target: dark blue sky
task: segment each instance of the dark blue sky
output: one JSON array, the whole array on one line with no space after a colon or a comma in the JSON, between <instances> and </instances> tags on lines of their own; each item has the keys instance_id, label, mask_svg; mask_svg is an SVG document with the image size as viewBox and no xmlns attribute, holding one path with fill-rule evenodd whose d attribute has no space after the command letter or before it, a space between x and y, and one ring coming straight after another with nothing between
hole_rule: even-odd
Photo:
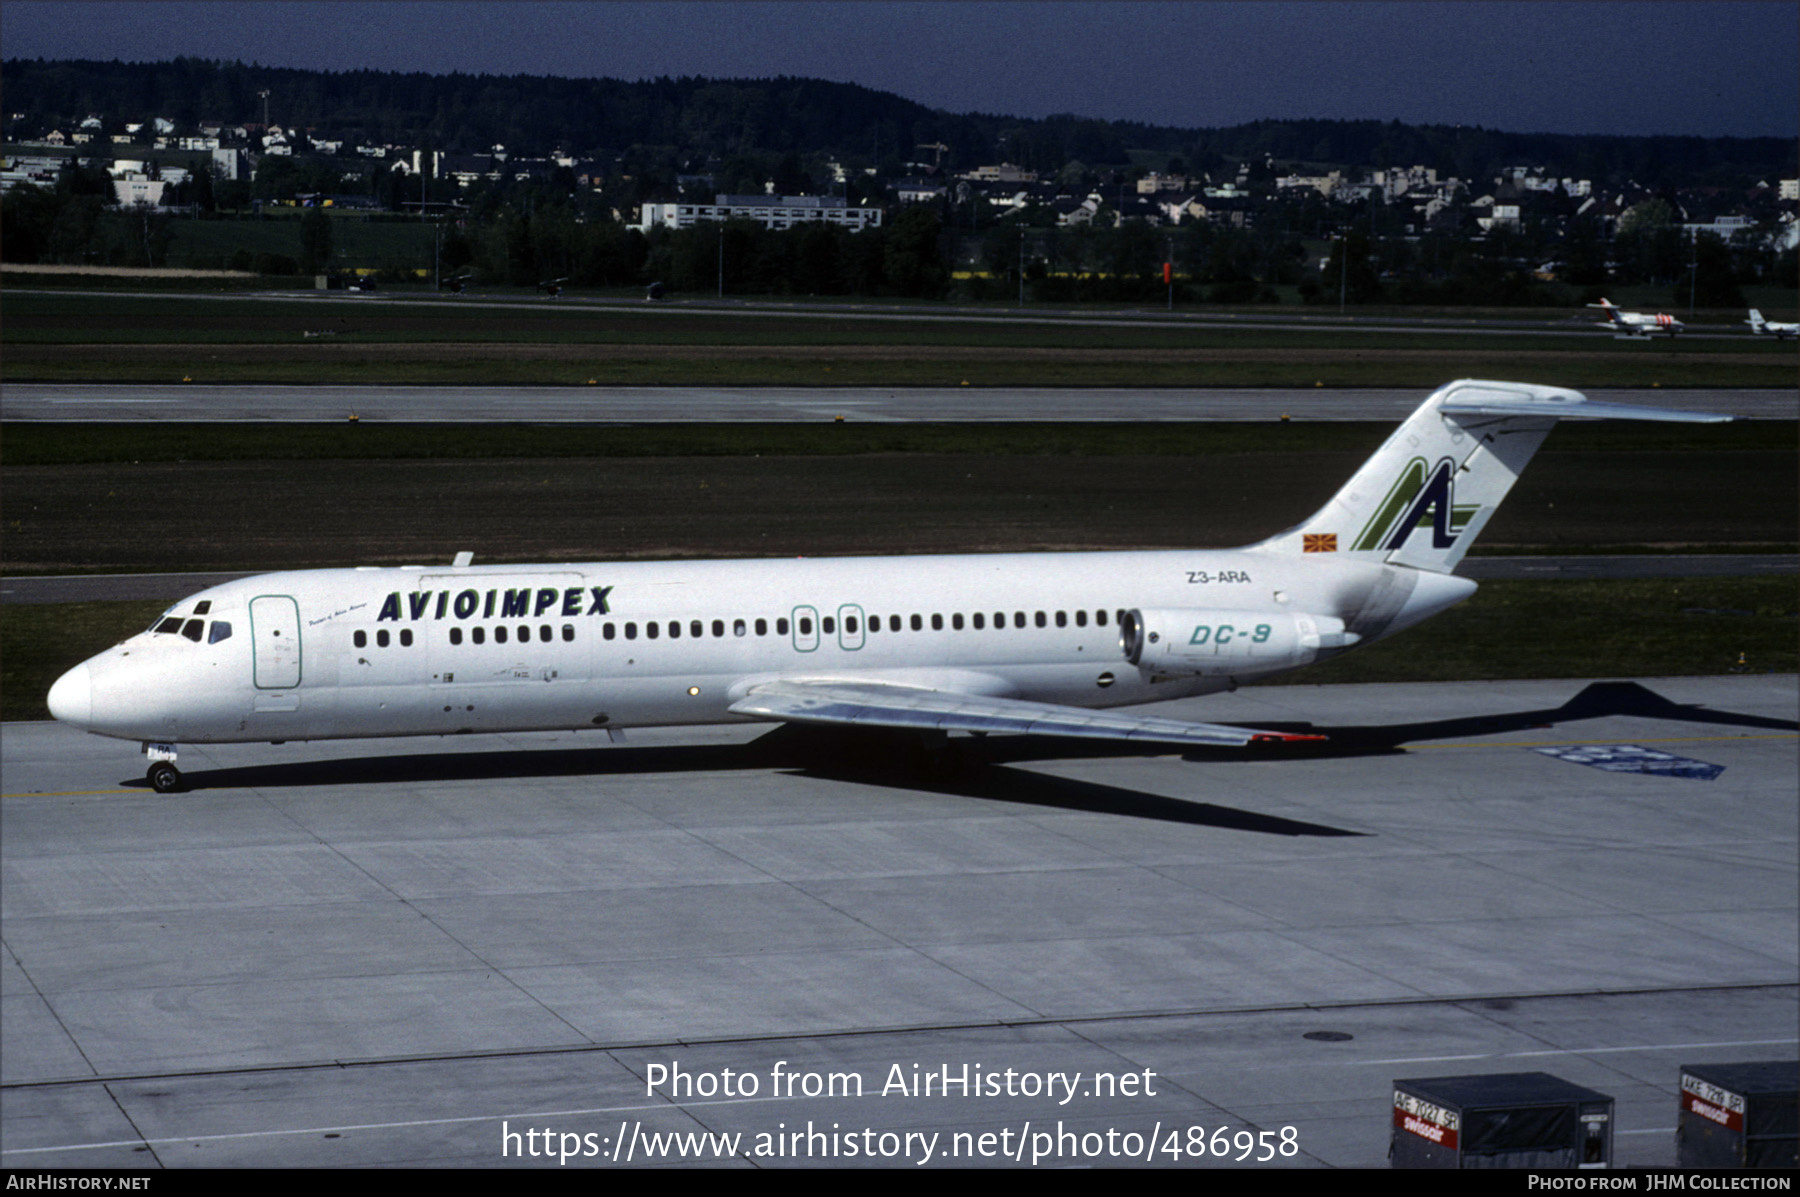
<instances>
[{"instance_id":1,"label":"dark blue sky","mask_svg":"<svg viewBox=\"0 0 1800 1197\"><path fill-rule=\"evenodd\" d=\"M0 11L0 52L9 57L157 60L186 55L293 67L605 77L801 75L862 84L944 109L1036 117L1060 112L1188 127L1229 125L1261 118L1397 119L1409 123L1464 123L1522 132L1795 136L1800 130L1800 4L1792 0L1611 0L1601 3L1523 0L1179 2L961 2L679 0L659 3L353 2L82 2L8 0Z\"/></svg>"}]
</instances>

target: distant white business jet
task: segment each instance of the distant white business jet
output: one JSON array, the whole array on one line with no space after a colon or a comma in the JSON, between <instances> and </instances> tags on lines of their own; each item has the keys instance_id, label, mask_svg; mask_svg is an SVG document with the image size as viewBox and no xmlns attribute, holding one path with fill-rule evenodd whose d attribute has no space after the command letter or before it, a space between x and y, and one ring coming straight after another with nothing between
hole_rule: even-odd
<instances>
[{"instance_id":1,"label":"distant white business jet","mask_svg":"<svg viewBox=\"0 0 1800 1197\"><path fill-rule=\"evenodd\" d=\"M47 697L56 719L97 734L144 742L150 784L163 793L180 788L176 744L269 741L698 724L753 720L936 731L1038 733L1215 746L1313 738L1108 709L1221 691L1388 637L1470 596L1477 584L1451 573L1558 418L1591 416L1716 423L1730 417L1588 402L1578 392L1528 384L1463 380L1434 392L1320 512L1292 529L1241 550L1068 553L473 567L466 552L451 566L312 570L262 575L217 586L174 605L148 629L63 674Z\"/></svg>"},{"instance_id":2,"label":"distant white business jet","mask_svg":"<svg viewBox=\"0 0 1800 1197\"><path fill-rule=\"evenodd\" d=\"M1758 309L1753 308L1748 311L1747 321L1754 335L1772 335L1779 341L1792 337L1800 336L1800 323L1766 321Z\"/></svg>"},{"instance_id":3,"label":"distant white business jet","mask_svg":"<svg viewBox=\"0 0 1800 1197\"><path fill-rule=\"evenodd\" d=\"M1598 302L1586 306L1604 310L1609 318L1598 323L1599 327L1612 329L1617 336L1649 338L1654 335L1666 335L1672 340L1686 326L1672 315L1661 313L1651 314L1623 311L1603 298Z\"/></svg>"}]
</instances>

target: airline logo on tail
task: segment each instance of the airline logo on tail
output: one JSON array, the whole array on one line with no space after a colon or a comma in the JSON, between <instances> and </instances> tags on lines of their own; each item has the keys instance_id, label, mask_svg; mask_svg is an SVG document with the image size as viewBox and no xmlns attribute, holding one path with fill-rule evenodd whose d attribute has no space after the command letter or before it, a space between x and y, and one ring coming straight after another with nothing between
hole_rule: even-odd
<instances>
[{"instance_id":1,"label":"airline logo on tail","mask_svg":"<svg viewBox=\"0 0 1800 1197\"><path fill-rule=\"evenodd\" d=\"M1454 461L1446 456L1431 468L1423 457L1414 457L1401 471L1386 499L1355 541L1352 551L1392 551L1400 549L1414 530L1423 527L1431 528L1433 549L1450 548L1478 510L1478 505L1455 506L1453 500Z\"/></svg>"}]
</instances>

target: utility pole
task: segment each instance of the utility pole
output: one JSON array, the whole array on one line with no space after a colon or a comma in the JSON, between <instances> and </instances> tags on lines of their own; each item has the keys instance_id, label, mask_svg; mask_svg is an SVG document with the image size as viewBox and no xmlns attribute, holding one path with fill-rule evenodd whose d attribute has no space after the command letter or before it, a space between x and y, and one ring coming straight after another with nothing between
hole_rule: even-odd
<instances>
[{"instance_id":1,"label":"utility pole","mask_svg":"<svg viewBox=\"0 0 1800 1197\"><path fill-rule=\"evenodd\" d=\"M720 223L718 233L718 298L722 300L723 296L723 240L724 224Z\"/></svg>"},{"instance_id":2,"label":"utility pole","mask_svg":"<svg viewBox=\"0 0 1800 1197\"><path fill-rule=\"evenodd\" d=\"M1018 306L1022 308L1024 304L1025 258L1025 242L1026 232L1023 226L1020 230L1020 244L1018 274L1019 280Z\"/></svg>"},{"instance_id":3,"label":"utility pole","mask_svg":"<svg viewBox=\"0 0 1800 1197\"><path fill-rule=\"evenodd\" d=\"M1695 316L1697 291L1698 257L1698 230L1691 234L1692 256L1690 268L1690 320Z\"/></svg>"},{"instance_id":4,"label":"utility pole","mask_svg":"<svg viewBox=\"0 0 1800 1197\"><path fill-rule=\"evenodd\" d=\"M1339 238L1340 278L1340 315L1344 314L1346 309L1347 291L1348 246L1346 237L1340 233Z\"/></svg>"}]
</instances>

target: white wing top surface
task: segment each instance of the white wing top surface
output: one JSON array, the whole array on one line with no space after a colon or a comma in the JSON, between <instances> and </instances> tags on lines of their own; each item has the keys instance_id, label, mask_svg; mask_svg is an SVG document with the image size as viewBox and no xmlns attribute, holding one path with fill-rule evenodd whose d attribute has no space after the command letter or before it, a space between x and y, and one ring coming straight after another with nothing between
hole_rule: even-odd
<instances>
[{"instance_id":1,"label":"white wing top surface","mask_svg":"<svg viewBox=\"0 0 1800 1197\"><path fill-rule=\"evenodd\" d=\"M1130 714L881 683L777 681L759 684L729 707L736 714L790 722L930 730L1034 734L1211 746L1240 746L1254 742L1322 740L1323 736L1291 734Z\"/></svg>"}]
</instances>

